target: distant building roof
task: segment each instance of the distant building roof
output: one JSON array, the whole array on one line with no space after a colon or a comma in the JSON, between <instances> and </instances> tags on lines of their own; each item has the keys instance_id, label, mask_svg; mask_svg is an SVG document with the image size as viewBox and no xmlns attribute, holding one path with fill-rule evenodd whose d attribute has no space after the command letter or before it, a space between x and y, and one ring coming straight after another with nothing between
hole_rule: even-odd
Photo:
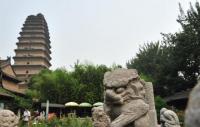
<instances>
[{"instance_id":1,"label":"distant building roof","mask_svg":"<svg viewBox=\"0 0 200 127\"><path fill-rule=\"evenodd\" d=\"M2 68L10 64L10 57L7 57L7 59L0 59L0 67Z\"/></svg>"},{"instance_id":2,"label":"distant building roof","mask_svg":"<svg viewBox=\"0 0 200 127\"><path fill-rule=\"evenodd\" d=\"M64 108L66 107L62 104L59 104L51 103L50 102L49 107L56 108ZM41 107L43 108L46 107L46 103L41 103Z\"/></svg>"},{"instance_id":3,"label":"distant building roof","mask_svg":"<svg viewBox=\"0 0 200 127\"><path fill-rule=\"evenodd\" d=\"M11 98L12 98L14 97L10 94L9 93L9 92L2 88L0 88L0 96Z\"/></svg>"},{"instance_id":4,"label":"distant building roof","mask_svg":"<svg viewBox=\"0 0 200 127\"><path fill-rule=\"evenodd\" d=\"M172 95L165 98L163 99L167 102L171 102L172 101L184 99L188 99L189 95L189 94L191 90L188 90L184 91L178 92Z\"/></svg>"},{"instance_id":5,"label":"distant building roof","mask_svg":"<svg viewBox=\"0 0 200 127\"><path fill-rule=\"evenodd\" d=\"M21 82L23 82L17 78L15 72L13 70L12 65L11 67L10 57L7 57L7 59L3 60L1 58L0 63L0 86L5 89L12 92L21 94L25 94L25 90L27 89L27 86L23 84L22 86ZM4 94L3 94L3 95L7 96Z\"/></svg>"}]
</instances>

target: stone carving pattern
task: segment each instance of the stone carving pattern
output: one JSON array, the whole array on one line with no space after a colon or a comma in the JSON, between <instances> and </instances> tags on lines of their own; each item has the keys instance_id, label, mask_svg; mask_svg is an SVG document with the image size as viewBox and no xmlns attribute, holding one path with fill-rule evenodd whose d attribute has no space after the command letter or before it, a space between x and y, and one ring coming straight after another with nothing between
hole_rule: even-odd
<instances>
[{"instance_id":1,"label":"stone carving pattern","mask_svg":"<svg viewBox=\"0 0 200 127\"><path fill-rule=\"evenodd\" d=\"M153 84L150 82L145 82L145 89L146 97L145 95L146 100L149 105L149 112L148 112L150 120L150 125L151 123L150 127L156 127L157 125L157 116L155 106L154 95L153 88Z\"/></svg>"},{"instance_id":2,"label":"stone carving pattern","mask_svg":"<svg viewBox=\"0 0 200 127\"><path fill-rule=\"evenodd\" d=\"M138 74L136 70L134 69L116 69L116 70L109 72L105 73L104 78L105 91L104 104L104 109L106 113L111 119L111 123L110 127L150 127L151 123L149 119L149 114L148 114L150 107L146 100L145 86L145 82L141 80L140 79Z\"/></svg>"},{"instance_id":3,"label":"stone carving pattern","mask_svg":"<svg viewBox=\"0 0 200 127\"><path fill-rule=\"evenodd\" d=\"M160 117L161 127L180 127L180 125L179 120L177 115L174 111L166 109L167 108L162 108L160 111Z\"/></svg>"},{"instance_id":4,"label":"stone carving pattern","mask_svg":"<svg viewBox=\"0 0 200 127\"><path fill-rule=\"evenodd\" d=\"M103 106L98 106L100 107L96 107L92 108L92 113L93 127L110 127L110 119L109 118L104 111Z\"/></svg>"},{"instance_id":5,"label":"stone carving pattern","mask_svg":"<svg viewBox=\"0 0 200 127\"><path fill-rule=\"evenodd\" d=\"M198 83L192 91L190 95L188 104L185 114L185 126L188 127L200 127L200 79Z\"/></svg>"},{"instance_id":6,"label":"stone carving pattern","mask_svg":"<svg viewBox=\"0 0 200 127\"><path fill-rule=\"evenodd\" d=\"M19 119L12 111L8 110L0 110L0 127L18 127Z\"/></svg>"}]
</instances>

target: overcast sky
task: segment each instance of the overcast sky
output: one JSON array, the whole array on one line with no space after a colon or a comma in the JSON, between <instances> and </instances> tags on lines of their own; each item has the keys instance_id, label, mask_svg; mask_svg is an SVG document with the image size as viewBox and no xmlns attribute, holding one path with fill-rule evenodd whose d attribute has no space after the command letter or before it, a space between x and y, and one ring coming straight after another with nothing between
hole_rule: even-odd
<instances>
[{"instance_id":1,"label":"overcast sky","mask_svg":"<svg viewBox=\"0 0 200 127\"><path fill-rule=\"evenodd\" d=\"M188 10L190 1L194 2L197 0L122 0L0 0L0 57L5 59L8 55L12 57L15 55L14 50L16 47L17 38L21 29L23 23L28 15L35 15L38 13L42 13L45 17L48 24L51 40L52 52L51 57L52 69L60 67L66 67L67 69L78 60L82 62L88 61L94 64L103 64L110 66L114 63L122 65L125 67L125 63L130 59L135 56L138 51L140 45L147 42L159 40L161 39L161 32L166 33L175 32L180 30L180 26L176 21L177 17L179 13L178 2L182 4L184 10Z\"/></svg>"}]
</instances>

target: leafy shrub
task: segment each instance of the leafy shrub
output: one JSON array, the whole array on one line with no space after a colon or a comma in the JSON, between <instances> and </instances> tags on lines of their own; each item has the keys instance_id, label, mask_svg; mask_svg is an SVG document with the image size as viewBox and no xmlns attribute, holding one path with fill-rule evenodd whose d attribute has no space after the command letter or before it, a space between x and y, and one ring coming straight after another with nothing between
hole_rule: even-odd
<instances>
[{"instance_id":1,"label":"leafy shrub","mask_svg":"<svg viewBox=\"0 0 200 127\"><path fill-rule=\"evenodd\" d=\"M93 127L92 124L92 123L91 119L87 117L85 118L78 118L74 115L75 116L71 116L60 118L62 119L55 118L50 121L44 121L34 125L31 126L33 127ZM20 127L22 127L21 125Z\"/></svg>"},{"instance_id":2,"label":"leafy shrub","mask_svg":"<svg viewBox=\"0 0 200 127\"><path fill-rule=\"evenodd\" d=\"M160 96L156 96L155 99L155 105L157 113L158 121L160 116L160 111L162 108L167 106L166 102L164 101L165 100L160 97Z\"/></svg>"},{"instance_id":3,"label":"leafy shrub","mask_svg":"<svg viewBox=\"0 0 200 127\"><path fill-rule=\"evenodd\" d=\"M60 120L62 121L61 124L62 122L62 127L92 127L92 120L91 122L90 118L86 117L87 118L78 118L74 115L70 116L69 116Z\"/></svg>"},{"instance_id":4,"label":"leafy shrub","mask_svg":"<svg viewBox=\"0 0 200 127\"><path fill-rule=\"evenodd\" d=\"M181 126L185 126L183 125L184 121L184 113L185 115L184 111L178 110L176 112L180 122Z\"/></svg>"}]
</instances>

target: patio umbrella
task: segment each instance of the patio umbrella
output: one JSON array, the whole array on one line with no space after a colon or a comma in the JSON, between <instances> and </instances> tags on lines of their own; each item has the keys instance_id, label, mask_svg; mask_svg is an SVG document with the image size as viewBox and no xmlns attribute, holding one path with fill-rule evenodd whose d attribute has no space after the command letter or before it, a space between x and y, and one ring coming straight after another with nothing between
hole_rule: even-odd
<instances>
[{"instance_id":1,"label":"patio umbrella","mask_svg":"<svg viewBox=\"0 0 200 127\"><path fill-rule=\"evenodd\" d=\"M92 107L92 105L90 103L84 102L80 104L79 103L79 107Z\"/></svg>"},{"instance_id":2,"label":"patio umbrella","mask_svg":"<svg viewBox=\"0 0 200 127\"><path fill-rule=\"evenodd\" d=\"M79 105L80 109L79 110L80 116L82 117L91 116L89 115L91 112L92 105L90 103L84 102L80 104Z\"/></svg>"},{"instance_id":3,"label":"patio umbrella","mask_svg":"<svg viewBox=\"0 0 200 127\"><path fill-rule=\"evenodd\" d=\"M73 102L67 102L69 103L65 103L65 107L66 107L71 110L69 111L74 114L76 114L76 109L75 111L76 107L80 106L77 104L79 103Z\"/></svg>"},{"instance_id":4,"label":"patio umbrella","mask_svg":"<svg viewBox=\"0 0 200 127\"><path fill-rule=\"evenodd\" d=\"M103 106L104 103L100 102L95 103L93 105L94 107Z\"/></svg>"},{"instance_id":5,"label":"patio umbrella","mask_svg":"<svg viewBox=\"0 0 200 127\"><path fill-rule=\"evenodd\" d=\"M69 103L65 103L65 107L78 107L79 106L78 103L74 102L67 102Z\"/></svg>"}]
</instances>

